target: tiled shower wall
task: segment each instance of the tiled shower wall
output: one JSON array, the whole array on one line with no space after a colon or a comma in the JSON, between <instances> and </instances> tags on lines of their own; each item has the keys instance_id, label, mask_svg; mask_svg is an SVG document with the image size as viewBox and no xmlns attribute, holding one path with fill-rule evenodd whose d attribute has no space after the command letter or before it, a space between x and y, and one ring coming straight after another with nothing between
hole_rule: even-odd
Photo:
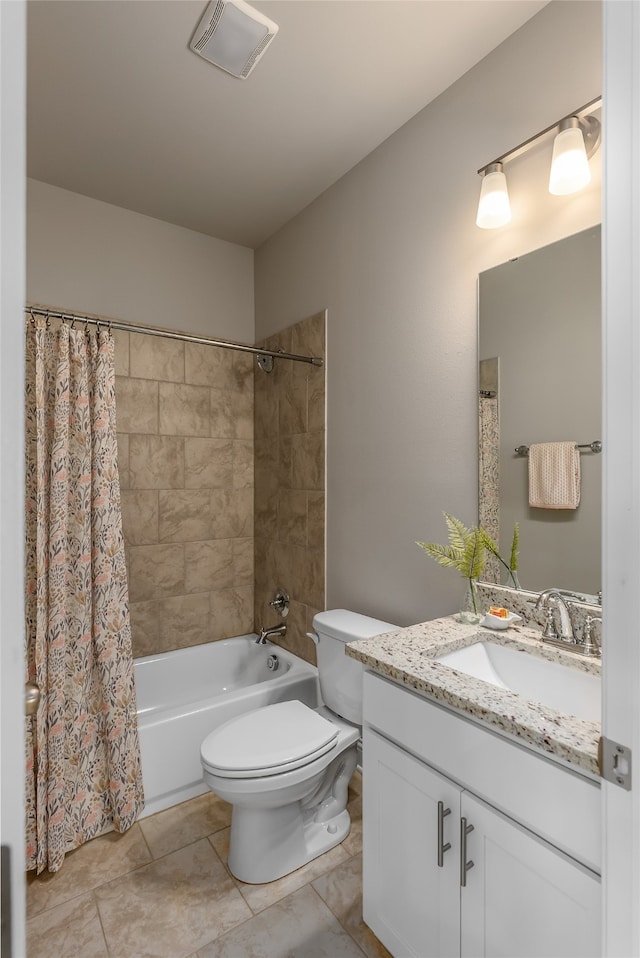
<instances>
[{"instance_id":1,"label":"tiled shower wall","mask_svg":"<svg viewBox=\"0 0 640 958\"><path fill-rule=\"evenodd\" d=\"M253 631L253 479L253 356L219 348L205 347L139 334L116 332L116 397L123 522L128 570L134 657L197 644Z\"/></svg>"},{"instance_id":2,"label":"tiled shower wall","mask_svg":"<svg viewBox=\"0 0 640 958\"><path fill-rule=\"evenodd\" d=\"M273 371L268 374L256 367L255 374L255 627L271 626L282 620L268 605L279 586L290 595L286 637L273 640L315 664L315 647L306 634L311 628L314 613L325 608L325 368L302 363L276 360ZM325 315L323 311L258 344L271 349L325 358Z\"/></svg>"}]
</instances>

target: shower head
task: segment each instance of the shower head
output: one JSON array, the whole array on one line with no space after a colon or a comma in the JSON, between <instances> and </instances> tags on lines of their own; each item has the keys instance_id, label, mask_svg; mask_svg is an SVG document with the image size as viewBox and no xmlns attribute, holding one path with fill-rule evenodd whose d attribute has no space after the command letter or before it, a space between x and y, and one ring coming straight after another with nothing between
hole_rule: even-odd
<instances>
[{"instance_id":1,"label":"shower head","mask_svg":"<svg viewBox=\"0 0 640 958\"><path fill-rule=\"evenodd\" d=\"M274 364L274 357L270 355L262 354L257 354L256 357L258 365L260 369L267 373L273 372Z\"/></svg>"}]
</instances>

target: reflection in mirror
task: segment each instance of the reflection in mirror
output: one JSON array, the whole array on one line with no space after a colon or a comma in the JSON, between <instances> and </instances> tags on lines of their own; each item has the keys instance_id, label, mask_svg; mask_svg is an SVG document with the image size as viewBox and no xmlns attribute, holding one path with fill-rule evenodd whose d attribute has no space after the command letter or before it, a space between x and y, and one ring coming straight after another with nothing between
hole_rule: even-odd
<instances>
[{"instance_id":1,"label":"reflection in mirror","mask_svg":"<svg viewBox=\"0 0 640 958\"><path fill-rule=\"evenodd\" d=\"M597 226L484 272L479 277L480 443L480 523L499 543L502 554L509 549L515 521L520 525L519 579L523 588L537 592L552 586L595 595L601 590L601 455L586 447L580 453L581 485L578 509L531 508L528 502L528 455L516 452L517 447L546 442L572 441L583 446L601 440L601 270L600 227ZM498 569L487 569L487 580L500 581Z\"/></svg>"}]
</instances>

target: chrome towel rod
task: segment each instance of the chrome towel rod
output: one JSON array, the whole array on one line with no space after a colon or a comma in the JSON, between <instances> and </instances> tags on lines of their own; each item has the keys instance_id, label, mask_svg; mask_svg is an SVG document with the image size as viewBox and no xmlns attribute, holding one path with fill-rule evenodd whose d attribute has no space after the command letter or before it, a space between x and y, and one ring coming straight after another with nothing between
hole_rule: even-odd
<instances>
[{"instance_id":1,"label":"chrome towel rod","mask_svg":"<svg viewBox=\"0 0 640 958\"><path fill-rule=\"evenodd\" d=\"M137 325L115 320L103 319L84 315L58 311L46 308L33 306L24 306L24 312L32 317L37 315L50 319L55 319L107 327L113 329L171 339L202 345L209 345L249 353L258 356L270 356L274 358L302 362L320 367L324 365L324 360L320 358L270 350L238 343L193 335L173 330Z\"/></svg>"},{"instance_id":2,"label":"chrome towel rod","mask_svg":"<svg viewBox=\"0 0 640 958\"><path fill-rule=\"evenodd\" d=\"M576 448L580 450L589 450L594 453L600 453L602 450L602 441L594 441L587 444L577 444ZM529 451L529 445L521 445L515 448L515 453L520 456L527 456Z\"/></svg>"}]
</instances>

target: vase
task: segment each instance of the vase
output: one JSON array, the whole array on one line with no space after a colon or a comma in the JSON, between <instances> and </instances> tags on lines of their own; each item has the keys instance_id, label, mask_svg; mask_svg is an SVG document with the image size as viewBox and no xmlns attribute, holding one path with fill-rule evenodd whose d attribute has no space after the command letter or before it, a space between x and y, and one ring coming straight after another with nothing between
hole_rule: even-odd
<instances>
[{"instance_id":1,"label":"vase","mask_svg":"<svg viewBox=\"0 0 640 958\"><path fill-rule=\"evenodd\" d=\"M478 624L483 616L479 611L478 600L475 585L475 580L469 580L467 588L463 607L456 617L458 621L464 624Z\"/></svg>"}]
</instances>

